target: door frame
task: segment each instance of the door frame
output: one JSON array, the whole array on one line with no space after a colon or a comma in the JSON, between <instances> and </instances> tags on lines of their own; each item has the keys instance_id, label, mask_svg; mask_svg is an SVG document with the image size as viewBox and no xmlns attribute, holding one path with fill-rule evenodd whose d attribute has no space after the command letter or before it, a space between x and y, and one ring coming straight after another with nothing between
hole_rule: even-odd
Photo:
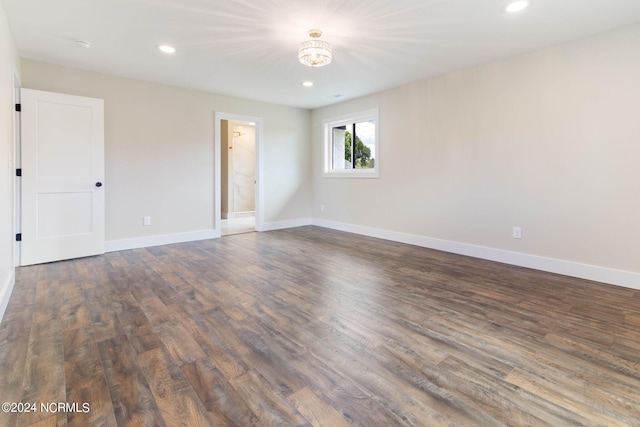
<instances>
[{"instance_id":1,"label":"door frame","mask_svg":"<svg viewBox=\"0 0 640 427\"><path fill-rule=\"evenodd\" d=\"M216 239L221 237L222 229L221 223L222 219L221 204L221 151L222 141L221 134L222 130L221 121L223 120L255 123L255 138L256 168L255 175L256 179L255 204L255 228L258 232L263 231L264 194L263 177L263 117L250 116L221 112L216 112L214 122L215 143L214 152L214 187L215 195L214 199L215 203L214 214L214 231Z\"/></svg>"},{"instance_id":2,"label":"door frame","mask_svg":"<svg viewBox=\"0 0 640 427\"><path fill-rule=\"evenodd\" d=\"M21 224L20 265L23 266L104 254L105 250L105 193L102 187L105 175L104 152L104 100L96 98L39 90L22 88L20 92L21 108L20 120L21 124L20 141L21 148L20 163L29 169L20 180L21 192ZM42 146L39 141L49 141L44 147L54 147L63 149L74 148L67 143L68 138L61 133L60 129L78 129L78 123L85 125L88 136L83 132L81 140L74 138L89 150L81 150L89 167L80 174L51 174L51 179L38 173L42 164L39 160ZM82 228L73 228L74 221L69 221L66 209L79 209L84 215L81 222ZM54 156L52 165L64 166L61 161L77 163L78 159L67 155L59 158ZM42 194L47 194L54 211L43 215ZM53 131L54 139L46 139L48 129ZM45 105L53 107L52 115L46 113ZM76 195L81 195L82 204L78 205ZM70 116L69 111L73 114L82 113L81 117ZM50 125L46 128L40 127L44 123ZM59 117L60 111L68 111ZM47 118L56 120L40 121ZM62 196L62 204L57 207ZM71 194L71 199L64 198Z\"/></svg>"},{"instance_id":3,"label":"door frame","mask_svg":"<svg viewBox=\"0 0 640 427\"><path fill-rule=\"evenodd\" d=\"M22 211L21 188L21 181L15 170L21 168L21 120L20 113L14 108L14 122L13 127L14 139L12 171L13 181L13 231L12 238L14 243L13 248L13 263L15 268L21 265L21 250L20 243L15 237L21 230L21 217ZM14 63L13 65L13 102L14 106L20 102L21 78Z\"/></svg>"}]
</instances>

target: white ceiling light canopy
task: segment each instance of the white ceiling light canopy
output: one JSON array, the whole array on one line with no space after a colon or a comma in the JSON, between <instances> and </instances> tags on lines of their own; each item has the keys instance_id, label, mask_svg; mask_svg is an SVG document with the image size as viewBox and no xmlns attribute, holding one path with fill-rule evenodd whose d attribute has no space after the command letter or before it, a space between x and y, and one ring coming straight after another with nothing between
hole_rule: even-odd
<instances>
[{"instance_id":1,"label":"white ceiling light canopy","mask_svg":"<svg viewBox=\"0 0 640 427\"><path fill-rule=\"evenodd\" d=\"M505 8L506 13L514 14L522 11L528 7L530 2L527 0L517 0L509 3Z\"/></svg>"},{"instance_id":2,"label":"white ceiling light canopy","mask_svg":"<svg viewBox=\"0 0 640 427\"><path fill-rule=\"evenodd\" d=\"M322 34L321 30L313 29L308 32L311 39L303 42L300 45L298 57L300 62L305 65L312 67L321 67L330 64L332 59L332 49L331 44L325 41L319 40L319 38Z\"/></svg>"}]
</instances>

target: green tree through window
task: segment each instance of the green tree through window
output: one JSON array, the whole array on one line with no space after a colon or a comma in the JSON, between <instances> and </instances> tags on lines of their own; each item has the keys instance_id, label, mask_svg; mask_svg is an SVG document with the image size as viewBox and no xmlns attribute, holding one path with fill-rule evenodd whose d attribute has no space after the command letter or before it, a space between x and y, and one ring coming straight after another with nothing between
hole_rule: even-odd
<instances>
[{"instance_id":1,"label":"green tree through window","mask_svg":"<svg viewBox=\"0 0 640 427\"><path fill-rule=\"evenodd\" d=\"M323 132L324 158L323 164L324 168L322 177L357 178L379 178L379 174L378 109L373 109L322 120Z\"/></svg>"},{"instance_id":2,"label":"green tree through window","mask_svg":"<svg viewBox=\"0 0 640 427\"><path fill-rule=\"evenodd\" d=\"M374 159L371 158L371 149L365 145L362 141L359 136L356 135L355 153L356 165L357 168L373 168L374 164L373 165ZM352 163L352 136L350 132L346 130L345 135L345 160Z\"/></svg>"}]
</instances>

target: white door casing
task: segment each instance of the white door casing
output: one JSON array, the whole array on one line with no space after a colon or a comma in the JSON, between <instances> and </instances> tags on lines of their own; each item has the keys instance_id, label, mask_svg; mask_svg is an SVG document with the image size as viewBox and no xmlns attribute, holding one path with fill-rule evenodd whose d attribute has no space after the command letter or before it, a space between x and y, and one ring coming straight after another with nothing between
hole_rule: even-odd
<instances>
[{"instance_id":1,"label":"white door casing","mask_svg":"<svg viewBox=\"0 0 640 427\"><path fill-rule=\"evenodd\" d=\"M104 155L104 100L26 89L21 89L22 154L22 220L21 265L28 265L100 254L104 253L105 218Z\"/></svg>"},{"instance_id":2,"label":"white door casing","mask_svg":"<svg viewBox=\"0 0 640 427\"><path fill-rule=\"evenodd\" d=\"M256 183L255 198L255 229L259 232L264 230L264 186L263 147L264 143L263 128L263 120L261 117L249 116L220 112L216 112L214 121L215 135L214 156L215 154L214 167L214 175L215 203L214 212L215 238L221 237L221 221L222 217L221 208L221 148L222 144L221 125L221 120L237 121L251 123L255 123L255 148L256 164L255 179Z\"/></svg>"}]
</instances>

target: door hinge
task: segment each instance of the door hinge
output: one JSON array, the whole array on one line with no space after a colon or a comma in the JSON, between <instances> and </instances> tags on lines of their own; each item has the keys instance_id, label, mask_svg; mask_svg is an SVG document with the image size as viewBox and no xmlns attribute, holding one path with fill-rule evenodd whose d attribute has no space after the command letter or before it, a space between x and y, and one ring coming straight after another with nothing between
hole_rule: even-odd
<instances>
[{"instance_id":1,"label":"door hinge","mask_svg":"<svg viewBox=\"0 0 640 427\"><path fill-rule=\"evenodd\" d=\"M16 175L17 177L21 177L22 176L22 172L21 168L17 168L16 171Z\"/></svg>"},{"instance_id":2,"label":"door hinge","mask_svg":"<svg viewBox=\"0 0 640 427\"><path fill-rule=\"evenodd\" d=\"M21 112L21 104L15 104L15 111L17 112Z\"/></svg>"},{"instance_id":3,"label":"door hinge","mask_svg":"<svg viewBox=\"0 0 640 427\"><path fill-rule=\"evenodd\" d=\"M16 241L22 241L22 235L23 234L20 233L16 234Z\"/></svg>"}]
</instances>

